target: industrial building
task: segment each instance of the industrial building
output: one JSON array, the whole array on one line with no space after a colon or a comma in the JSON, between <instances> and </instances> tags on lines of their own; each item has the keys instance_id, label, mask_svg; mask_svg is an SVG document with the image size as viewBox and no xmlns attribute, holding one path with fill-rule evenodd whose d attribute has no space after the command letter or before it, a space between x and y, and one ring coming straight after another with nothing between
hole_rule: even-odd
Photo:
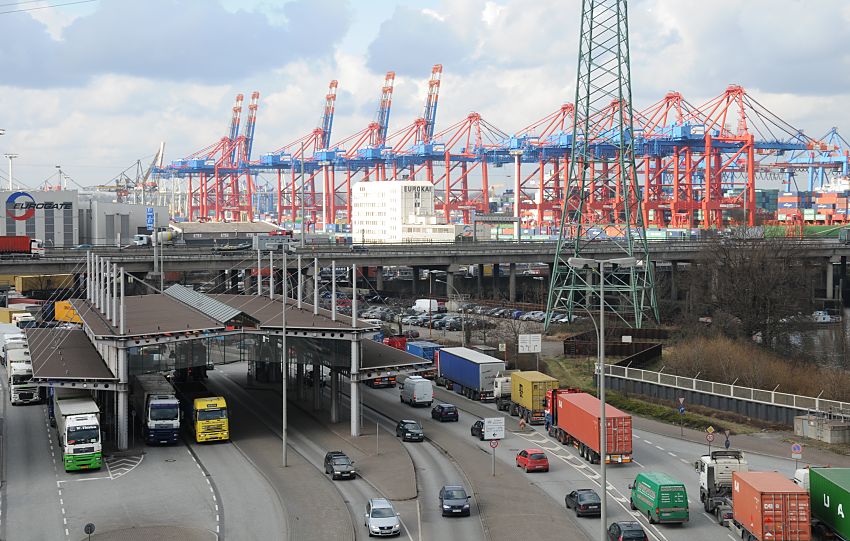
<instances>
[{"instance_id":1,"label":"industrial building","mask_svg":"<svg viewBox=\"0 0 850 541\"><path fill-rule=\"evenodd\" d=\"M352 241L356 243L448 242L453 242L463 231L463 225L446 224L442 216L438 216L435 211L434 185L427 181L417 181L404 180L389 182L361 182L352 187L352 218L351 223Z\"/></svg>"}]
</instances>

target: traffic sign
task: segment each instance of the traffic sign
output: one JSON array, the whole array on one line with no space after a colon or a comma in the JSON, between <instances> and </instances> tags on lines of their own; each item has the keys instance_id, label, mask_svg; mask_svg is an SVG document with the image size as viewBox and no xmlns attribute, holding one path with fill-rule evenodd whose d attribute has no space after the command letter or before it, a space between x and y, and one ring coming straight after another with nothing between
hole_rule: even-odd
<instances>
[{"instance_id":1,"label":"traffic sign","mask_svg":"<svg viewBox=\"0 0 850 541\"><path fill-rule=\"evenodd\" d=\"M489 444L492 449L496 449L497 448L499 444L499 440L494 440L496 439L489 441Z\"/></svg>"},{"instance_id":2,"label":"traffic sign","mask_svg":"<svg viewBox=\"0 0 850 541\"><path fill-rule=\"evenodd\" d=\"M151 207L146 207L146 222L147 230L153 230L154 226L154 209Z\"/></svg>"},{"instance_id":3,"label":"traffic sign","mask_svg":"<svg viewBox=\"0 0 850 541\"><path fill-rule=\"evenodd\" d=\"M731 443L729 439L727 438L724 443L724 447L727 449L729 449L731 445Z\"/></svg>"},{"instance_id":4,"label":"traffic sign","mask_svg":"<svg viewBox=\"0 0 850 541\"><path fill-rule=\"evenodd\" d=\"M678 410L680 415L684 415L685 411L685 407L683 406L679 406Z\"/></svg>"},{"instance_id":5,"label":"traffic sign","mask_svg":"<svg viewBox=\"0 0 850 541\"><path fill-rule=\"evenodd\" d=\"M710 443L714 441L714 434L710 433L707 433L705 437L706 441Z\"/></svg>"},{"instance_id":6,"label":"traffic sign","mask_svg":"<svg viewBox=\"0 0 850 541\"><path fill-rule=\"evenodd\" d=\"M798 443L794 443L791 447L791 458L794 460L800 460L802 457L802 446Z\"/></svg>"},{"instance_id":7,"label":"traffic sign","mask_svg":"<svg viewBox=\"0 0 850 541\"><path fill-rule=\"evenodd\" d=\"M499 343L498 346L498 351L501 352L506 352L506 343Z\"/></svg>"},{"instance_id":8,"label":"traffic sign","mask_svg":"<svg viewBox=\"0 0 850 541\"><path fill-rule=\"evenodd\" d=\"M716 430L712 427L714 426L708 426L710 427L706 428L706 432L709 434L713 434L715 431Z\"/></svg>"},{"instance_id":9,"label":"traffic sign","mask_svg":"<svg viewBox=\"0 0 850 541\"><path fill-rule=\"evenodd\" d=\"M683 405L685 401L685 398L683 397L679 397L678 400L680 405Z\"/></svg>"},{"instance_id":10,"label":"traffic sign","mask_svg":"<svg viewBox=\"0 0 850 541\"><path fill-rule=\"evenodd\" d=\"M540 353L542 348L542 334L520 334L518 337L518 353Z\"/></svg>"},{"instance_id":11,"label":"traffic sign","mask_svg":"<svg viewBox=\"0 0 850 541\"><path fill-rule=\"evenodd\" d=\"M505 435L505 417L498 417L496 418L484 418L484 424L483 431L484 439L491 440L495 440L504 439Z\"/></svg>"}]
</instances>

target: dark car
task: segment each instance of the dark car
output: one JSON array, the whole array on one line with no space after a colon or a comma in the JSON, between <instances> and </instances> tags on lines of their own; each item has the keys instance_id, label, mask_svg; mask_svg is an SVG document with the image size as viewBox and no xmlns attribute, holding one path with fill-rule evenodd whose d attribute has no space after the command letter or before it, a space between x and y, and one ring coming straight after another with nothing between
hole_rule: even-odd
<instances>
[{"instance_id":1,"label":"dark car","mask_svg":"<svg viewBox=\"0 0 850 541\"><path fill-rule=\"evenodd\" d=\"M325 473L331 475L332 479L352 479L356 477L356 472L352 461L347 455L340 451L330 451L325 455L324 464Z\"/></svg>"},{"instance_id":2,"label":"dark car","mask_svg":"<svg viewBox=\"0 0 850 541\"><path fill-rule=\"evenodd\" d=\"M611 524L608 529L608 537L609 541L648 541L648 538L640 523L633 521L619 521Z\"/></svg>"},{"instance_id":3,"label":"dark car","mask_svg":"<svg viewBox=\"0 0 850 541\"><path fill-rule=\"evenodd\" d=\"M444 403L442 404L436 404L431 411L431 417L441 422L450 421L458 422L459 416L456 406Z\"/></svg>"},{"instance_id":4,"label":"dark car","mask_svg":"<svg viewBox=\"0 0 850 541\"><path fill-rule=\"evenodd\" d=\"M402 438L402 441L424 441L424 431L421 425L416 420L400 420L396 427L396 436Z\"/></svg>"},{"instance_id":5,"label":"dark car","mask_svg":"<svg viewBox=\"0 0 850 541\"><path fill-rule=\"evenodd\" d=\"M578 489L568 493L565 497L565 505L567 509L574 509L577 516L600 516L601 512L601 500L598 494L592 489Z\"/></svg>"},{"instance_id":6,"label":"dark car","mask_svg":"<svg viewBox=\"0 0 850 541\"><path fill-rule=\"evenodd\" d=\"M445 328L446 330L451 331L459 331L463 329L463 323L459 320L451 320L446 323Z\"/></svg>"},{"instance_id":7,"label":"dark car","mask_svg":"<svg viewBox=\"0 0 850 541\"><path fill-rule=\"evenodd\" d=\"M470 427L470 432L473 437L478 437L479 440L484 440L483 430L484 424L484 420L478 420Z\"/></svg>"},{"instance_id":8,"label":"dark car","mask_svg":"<svg viewBox=\"0 0 850 541\"><path fill-rule=\"evenodd\" d=\"M420 332L414 329L408 329L403 332L402 335L409 339L413 339L421 337L420 336Z\"/></svg>"},{"instance_id":9,"label":"dark car","mask_svg":"<svg viewBox=\"0 0 850 541\"><path fill-rule=\"evenodd\" d=\"M470 514L469 497L463 487L458 485L446 485L441 488L439 495L440 505L442 516L452 515L469 516Z\"/></svg>"}]
</instances>

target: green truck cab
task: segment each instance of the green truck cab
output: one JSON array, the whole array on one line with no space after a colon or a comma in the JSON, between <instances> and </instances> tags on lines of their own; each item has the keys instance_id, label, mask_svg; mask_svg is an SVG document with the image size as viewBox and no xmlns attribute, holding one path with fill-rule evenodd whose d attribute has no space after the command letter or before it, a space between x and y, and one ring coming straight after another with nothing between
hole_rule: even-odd
<instances>
[{"instance_id":1,"label":"green truck cab","mask_svg":"<svg viewBox=\"0 0 850 541\"><path fill-rule=\"evenodd\" d=\"M637 475L633 483L629 485L630 493L630 506L632 510L638 510L645 514L650 523L683 523L689 520L688 498L684 484L668 475L660 472L642 472Z\"/></svg>"}]
</instances>

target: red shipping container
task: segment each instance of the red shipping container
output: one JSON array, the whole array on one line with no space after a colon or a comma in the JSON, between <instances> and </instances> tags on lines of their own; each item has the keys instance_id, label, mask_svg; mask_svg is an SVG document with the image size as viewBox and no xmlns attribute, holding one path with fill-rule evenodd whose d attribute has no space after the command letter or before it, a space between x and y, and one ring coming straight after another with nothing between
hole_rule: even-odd
<instances>
[{"instance_id":1,"label":"red shipping container","mask_svg":"<svg viewBox=\"0 0 850 541\"><path fill-rule=\"evenodd\" d=\"M557 414L558 426L575 439L589 447L595 452L599 454L600 401L595 397L586 393L570 393L557 396ZM608 455L632 455L632 421L631 416L610 405L606 405L606 420L607 430L606 449Z\"/></svg>"},{"instance_id":2,"label":"red shipping container","mask_svg":"<svg viewBox=\"0 0 850 541\"><path fill-rule=\"evenodd\" d=\"M733 472L733 518L760 541L811 541L810 508L810 499L807 491L777 472Z\"/></svg>"},{"instance_id":3,"label":"red shipping container","mask_svg":"<svg viewBox=\"0 0 850 541\"><path fill-rule=\"evenodd\" d=\"M29 237L25 236L0 236L0 253L30 253L31 249L31 242Z\"/></svg>"}]
</instances>

